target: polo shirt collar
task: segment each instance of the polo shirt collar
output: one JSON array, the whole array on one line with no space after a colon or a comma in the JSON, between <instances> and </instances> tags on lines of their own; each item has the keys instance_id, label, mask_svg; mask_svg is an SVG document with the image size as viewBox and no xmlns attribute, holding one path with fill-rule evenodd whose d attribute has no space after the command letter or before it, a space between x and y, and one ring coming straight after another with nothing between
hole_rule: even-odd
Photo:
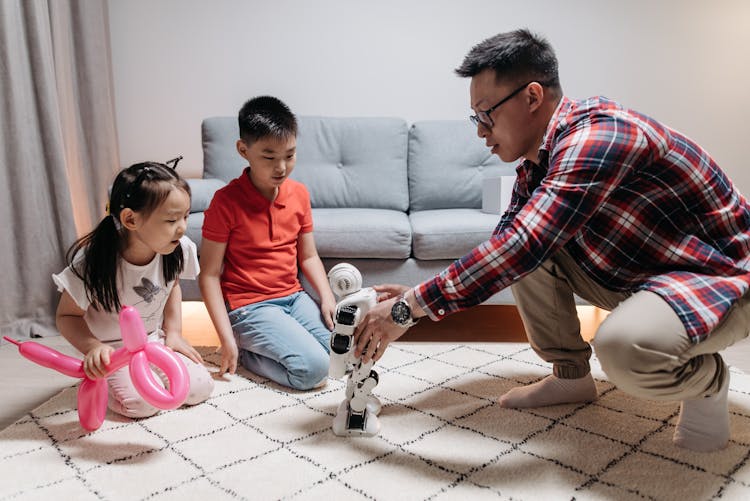
<instances>
[{"instance_id":1,"label":"polo shirt collar","mask_svg":"<svg viewBox=\"0 0 750 501\"><path fill-rule=\"evenodd\" d=\"M286 182L282 183L279 188L278 193L273 202L270 202L255 186L250 179L250 171L251 167L247 166L243 171L243 175L240 178L240 185L242 189L247 195L251 202L264 205L269 205L273 203L274 207L281 208L285 208L287 204L288 190L286 186Z\"/></svg>"}]
</instances>

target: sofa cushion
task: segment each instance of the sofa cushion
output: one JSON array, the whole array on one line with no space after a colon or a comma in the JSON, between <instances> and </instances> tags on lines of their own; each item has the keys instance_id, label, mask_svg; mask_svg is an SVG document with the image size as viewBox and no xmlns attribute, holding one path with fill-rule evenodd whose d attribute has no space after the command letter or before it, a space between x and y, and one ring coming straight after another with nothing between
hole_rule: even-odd
<instances>
[{"instance_id":1,"label":"sofa cushion","mask_svg":"<svg viewBox=\"0 0 750 501\"><path fill-rule=\"evenodd\" d=\"M313 210L314 236L319 255L323 258L369 258L402 259L409 258L411 251L411 230L406 213L392 210L355 208L349 209L334 209L318 208Z\"/></svg>"},{"instance_id":2,"label":"sofa cushion","mask_svg":"<svg viewBox=\"0 0 750 501\"><path fill-rule=\"evenodd\" d=\"M477 137L477 129L467 120L452 120L450 121L422 121L413 123L409 135L408 158L408 175L410 206L410 211L456 208L482 208L482 179L486 176L515 175L515 165L504 163L485 146L484 141Z\"/></svg>"},{"instance_id":3,"label":"sofa cushion","mask_svg":"<svg viewBox=\"0 0 750 501\"><path fill-rule=\"evenodd\" d=\"M483 213L478 209L438 209L412 212L409 217L413 232L413 253L415 258L422 260L455 259L461 257L482 242L489 239L500 219L499 215Z\"/></svg>"},{"instance_id":4,"label":"sofa cushion","mask_svg":"<svg viewBox=\"0 0 750 501\"><path fill-rule=\"evenodd\" d=\"M247 164L246 160L240 156L236 149L236 142L239 137L237 117L211 117L203 120L201 126L204 168L203 177L208 178L220 179L227 183L241 174L242 171Z\"/></svg>"},{"instance_id":5,"label":"sofa cushion","mask_svg":"<svg viewBox=\"0 0 750 501\"><path fill-rule=\"evenodd\" d=\"M291 176L307 186L311 196L311 203L314 208L367 208L406 211L409 204L406 163L408 129L405 120L394 118L363 118L299 117L297 164Z\"/></svg>"},{"instance_id":6,"label":"sofa cushion","mask_svg":"<svg viewBox=\"0 0 750 501\"><path fill-rule=\"evenodd\" d=\"M186 234L196 245L199 253L202 241L202 227L204 219L204 211L192 212L189 215L187 225Z\"/></svg>"},{"instance_id":7,"label":"sofa cushion","mask_svg":"<svg viewBox=\"0 0 750 501\"><path fill-rule=\"evenodd\" d=\"M226 183L219 179L186 179L187 182L190 187L191 193L191 204L190 209L191 213L203 211L207 209L212 199L215 192L226 185Z\"/></svg>"},{"instance_id":8,"label":"sofa cushion","mask_svg":"<svg viewBox=\"0 0 750 501\"><path fill-rule=\"evenodd\" d=\"M312 208L342 208L351 207L385 209L406 211L409 205L406 165L408 128L404 119L375 117L355 118L321 117L299 116L298 120L297 163L291 177L305 184L310 191ZM236 151L235 144L239 135L237 119L232 117L213 117L203 120L202 127L204 162L204 177L221 179L227 182L239 175L247 163Z\"/></svg>"}]
</instances>

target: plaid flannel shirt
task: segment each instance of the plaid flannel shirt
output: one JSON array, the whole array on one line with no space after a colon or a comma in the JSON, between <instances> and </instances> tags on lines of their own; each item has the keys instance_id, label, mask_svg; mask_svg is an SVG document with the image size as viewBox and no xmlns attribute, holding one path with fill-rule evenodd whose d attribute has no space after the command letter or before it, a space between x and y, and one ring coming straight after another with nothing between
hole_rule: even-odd
<instances>
[{"instance_id":1,"label":"plaid flannel shirt","mask_svg":"<svg viewBox=\"0 0 750 501\"><path fill-rule=\"evenodd\" d=\"M750 205L709 155L690 139L644 115L625 108L603 97L579 101L562 98L550 122L541 145L538 165L525 159L516 169L518 175L510 204L490 238L450 265L444 272L414 288L417 300L433 320L480 303L531 272L560 249L565 248L595 282L608 289L622 292L651 291L661 296L677 313L692 341L697 342L709 335L736 301L746 293L750 285Z\"/></svg>"}]
</instances>

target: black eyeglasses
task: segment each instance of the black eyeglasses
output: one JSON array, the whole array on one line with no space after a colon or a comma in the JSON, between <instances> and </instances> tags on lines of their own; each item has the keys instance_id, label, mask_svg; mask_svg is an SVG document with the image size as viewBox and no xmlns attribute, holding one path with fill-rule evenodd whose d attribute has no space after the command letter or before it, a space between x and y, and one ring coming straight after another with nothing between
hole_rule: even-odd
<instances>
[{"instance_id":1,"label":"black eyeglasses","mask_svg":"<svg viewBox=\"0 0 750 501\"><path fill-rule=\"evenodd\" d=\"M499 102L487 110L480 110L474 115L470 115L469 119L475 126L482 125L489 129L490 129L494 126L494 122L491 117L491 113L503 104L511 99L523 90L529 85L536 81L530 81L517 88ZM546 83L536 82L543 86L547 85Z\"/></svg>"}]
</instances>

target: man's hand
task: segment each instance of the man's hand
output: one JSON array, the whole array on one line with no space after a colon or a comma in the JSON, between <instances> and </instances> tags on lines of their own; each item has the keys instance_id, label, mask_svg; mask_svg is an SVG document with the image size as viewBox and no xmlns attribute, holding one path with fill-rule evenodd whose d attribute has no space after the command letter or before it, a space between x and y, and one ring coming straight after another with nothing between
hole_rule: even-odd
<instances>
[{"instance_id":1,"label":"man's hand","mask_svg":"<svg viewBox=\"0 0 750 501\"><path fill-rule=\"evenodd\" d=\"M410 287L398 284L382 284L380 285L373 286L373 288L378 294L378 301L381 302L385 300L397 297L402 294L406 293L410 288Z\"/></svg>"},{"instance_id":2,"label":"man's hand","mask_svg":"<svg viewBox=\"0 0 750 501\"><path fill-rule=\"evenodd\" d=\"M371 360L376 361L381 358L388 344L402 336L408 329L398 325L391 319L391 309L395 301L395 297L379 302L375 307L371 309L357 327L354 334L354 341L356 345L355 356L361 357L362 363L367 363Z\"/></svg>"}]
</instances>

